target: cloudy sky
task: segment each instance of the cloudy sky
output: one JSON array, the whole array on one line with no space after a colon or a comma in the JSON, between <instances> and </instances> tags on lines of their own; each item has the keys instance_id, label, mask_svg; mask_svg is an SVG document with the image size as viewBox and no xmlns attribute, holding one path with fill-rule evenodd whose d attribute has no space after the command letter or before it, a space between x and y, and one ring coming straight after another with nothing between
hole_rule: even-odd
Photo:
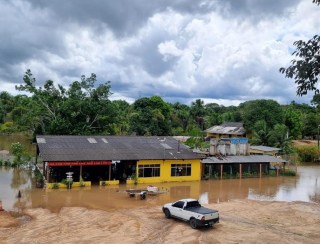
<instances>
[{"instance_id":1,"label":"cloudy sky","mask_svg":"<svg viewBox=\"0 0 320 244\"><path fill-rule=\"evenodd\" d=\"M20 94L15 89L15 85L21 84L23 75L30 68L40 86L48 79L67 87L72 81L79 80L80 76L95 73L99 82L111 81L112 100L121 99L131 102L141 97L158 95L168 102L179 102L189 105L197 99L202 99L206 103L213 102L227 106L255 99L273 99L282 104L287 104L294 100L298 103L309 103L313 94L302 97L296 96L296 86L293 80L287 79L278 71L280 67L287 67L292 58L291 54L294 49L293 42L300 39L307 40L320 32L320 6L313 4L311 0L138 0L119 0L115 1L85 0L52 1L42 0L0 0L0 91L7 91L13 95Z\"/></svg>"}]
</instances>

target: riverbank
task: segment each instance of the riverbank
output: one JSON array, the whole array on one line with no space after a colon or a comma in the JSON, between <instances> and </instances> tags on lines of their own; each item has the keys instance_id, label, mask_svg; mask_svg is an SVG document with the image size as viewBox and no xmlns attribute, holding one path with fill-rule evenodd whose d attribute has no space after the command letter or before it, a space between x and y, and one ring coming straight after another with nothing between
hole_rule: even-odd
<instances>
[{"instance_id":1,"label":"riverbank","mask_svg":"<svg viewBox=\"0 0 320 244\"><path fill-rule=\"evenodd\" d=\"M124 209L120 211L107 211L73 207L63 207L59 213L53 213L46 209L37 208L24 210L26 214L32 218L28 223L18 225L0 225L0 243L107 243L227 243L318 243L320 236L319 230L320 226L320 204L300 202L268 202L245 200L231 200L233 201L205 205L220 211L220 223L211 228L205 228L197 230L192 229L188 224L177 220L165 218L161 210L161 206L146 208L140 208ZM7 214L2 212L0 216L0 223L17 220L12 217L8 218Z\"/></svg>"}]
</instances>

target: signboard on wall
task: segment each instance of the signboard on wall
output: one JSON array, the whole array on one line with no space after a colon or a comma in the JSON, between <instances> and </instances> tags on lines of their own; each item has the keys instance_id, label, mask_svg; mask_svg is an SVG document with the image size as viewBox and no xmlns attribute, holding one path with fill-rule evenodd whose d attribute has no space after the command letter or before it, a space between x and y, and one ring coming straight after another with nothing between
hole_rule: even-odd
<instances>
[{"instance_id":1,"label":"signboard on wall","mask_svg":"<svg viewBox=\"0 0 320 244\"><path fill-rule=\"evenodd\" d=\"M48 166L52 167L57 166L87 166L104 165L111 165L112 163L112 161L64 161L60 162L48 162Z\"/></svg>"}]
</instances>

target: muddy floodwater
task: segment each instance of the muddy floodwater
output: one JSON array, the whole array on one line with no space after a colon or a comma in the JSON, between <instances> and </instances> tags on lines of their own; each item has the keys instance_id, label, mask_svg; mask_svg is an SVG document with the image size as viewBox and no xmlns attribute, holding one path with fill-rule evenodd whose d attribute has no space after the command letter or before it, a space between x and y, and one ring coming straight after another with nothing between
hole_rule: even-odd
<instances>
[{"instance_id":1,"label":"muddy floodwater","mask_svg":"<svg viewBox=\"0 0 320 244\"><path fill-rule=\"evenodd\" d=\"M0 199L5 210L11 210L15 211L27 208L44 208L56 213L63 207L82 207L94 209L109 210L113 210L137 207L151 207L161 205L165 203L175 201L181 198L196 198L208 204L230 201L236 199L262 200L265 201L287 201L320 202L320 166L304 166L298 168L298 175L295 177L273 177L242 179L210 180L206 180L198 182L189 182L161 183L155 184L159 189L167 192L162 194L154 196L148 196L144 201L137 197L131 198L126 194L126 189L145 189L148 185L128 185L106 186L102 187L98 186L94 186L81 188L74 188L70 190L64 189L39 189L34 187L31 180L31 175L30 171L7 168L0 168ZM21 198L17 198L19 190L21 193Z\"/></svg>"}]
</instances>

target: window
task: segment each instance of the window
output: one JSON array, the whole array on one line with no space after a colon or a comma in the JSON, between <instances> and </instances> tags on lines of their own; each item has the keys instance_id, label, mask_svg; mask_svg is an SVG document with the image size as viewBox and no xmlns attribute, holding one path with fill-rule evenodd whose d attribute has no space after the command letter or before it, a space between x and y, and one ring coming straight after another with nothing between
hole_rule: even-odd
<instances>
[{"instance_id":1,"label":"window","mask_svg":"<svg viewBox=\"0 0 320 244\"><path fill-rule=\"evenodd\" d=\"M184 204L184 202L183 201L179 201L175 203L171 206L179 208L183 208Z\"/></svg>"},{"instance_id":2,"label":"window","mask_svg":"<svg viewBox=\"0 0 320 244\"><path fill-rule=\"evenodd\" d=\"M172 164L171 167L171 176L191 176L191 164Z\"/></svg>"},{"instance_id":3,"label":"window","mask_svg":"<svg viewBox=\"0 0 320 244\"><path fill-rule=\"evenodd\" d=\"M160 177L160 164L148 164L146 165L139 165L139 177Z\"/></svg>"}]
</instances>

